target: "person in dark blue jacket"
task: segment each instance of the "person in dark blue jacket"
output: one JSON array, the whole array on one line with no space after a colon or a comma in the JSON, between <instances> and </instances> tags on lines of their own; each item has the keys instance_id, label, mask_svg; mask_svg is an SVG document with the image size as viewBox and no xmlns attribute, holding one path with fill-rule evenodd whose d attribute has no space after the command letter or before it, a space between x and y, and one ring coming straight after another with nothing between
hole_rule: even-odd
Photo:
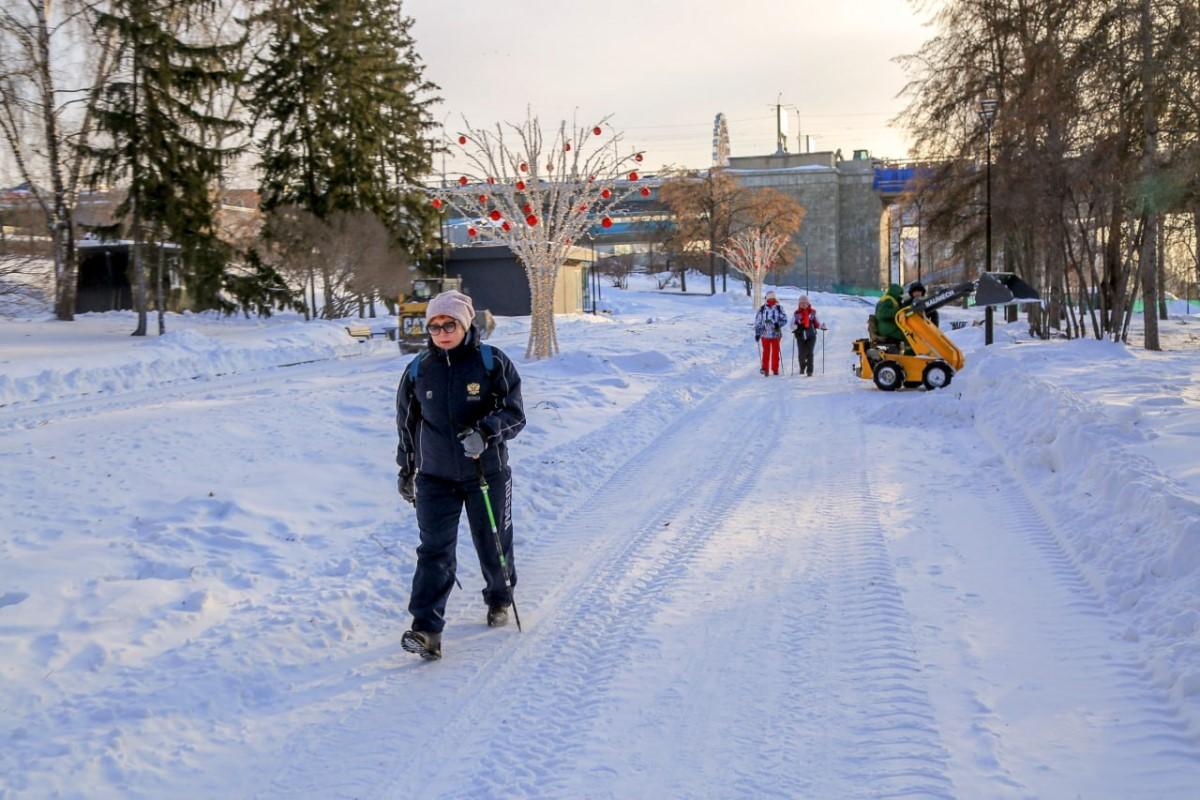
<instances>
[{"instance_id":1,"label":"person in dark blue jacket","mask_svg":"<svg viewBox=\"0 0 1200 800\"><path fill-rule=\"evenodd\" d=\"M496 548L478 476L481 465L489 488L489 497L508 567L511 586L517 584L512 551L512 488L506 443L525 427L520 378L511 360L498 349L480 342L470 298L456 290L441 293L429 303L425 319L430 343L408 366L397 390L399 490L402 497L415 505L420 536L409 608L413 627L402 636L402 648L428 659L440 658L446 604L455 581L457 532L464 505L485 582L483 593L489 627L505 625L512 600Z\"/></svg>"}]
</instances>

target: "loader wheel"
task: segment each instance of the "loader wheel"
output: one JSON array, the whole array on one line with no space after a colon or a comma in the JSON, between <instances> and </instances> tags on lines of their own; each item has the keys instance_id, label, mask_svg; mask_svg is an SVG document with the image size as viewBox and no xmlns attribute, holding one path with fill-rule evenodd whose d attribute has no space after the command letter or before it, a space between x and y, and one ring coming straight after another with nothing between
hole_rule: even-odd
<instances>
[{"instance_id":1,"label":"loader wheel","mask_svg":"<svg viewBox=\"0 0 1200 800\"><path fill-rule=\"evenodd\" d=\"M927 366L923 372L923 383L927 390L931 391L937 389L944 388L950 385L952 379L953 373L949 365L942 362L933 362Z\"/></svg>"},{"instance_id":2,"label":"loader wheel","mask_svg":"<svg viewBox=\"0 0 1200 800\"><path fill-rule=\"evenodd\" d=\"M883 360L873 367L874 382L881 391L893 391L899 388L904 382L904 370L895 362L888 360Z\"/></svg>"}]
</instances>

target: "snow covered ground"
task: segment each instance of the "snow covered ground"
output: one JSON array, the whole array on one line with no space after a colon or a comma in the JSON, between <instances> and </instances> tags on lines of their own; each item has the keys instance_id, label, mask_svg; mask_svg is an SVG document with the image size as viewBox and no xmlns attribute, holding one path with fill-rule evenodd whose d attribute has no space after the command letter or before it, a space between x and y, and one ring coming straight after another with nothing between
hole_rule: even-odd
<instances>
[{"instance_id":1,"label":"snow covered ground","mask_svg":"<svg viewBox=\"0 0 1200 800\"><path fill-rule=\"evenodd\" d=\"M0 322L0 797L675 797L1193 798L1200 795L1200 376L1200 316L1167 322L1168 353L1152 354L1102 342L1032 342L1015 323L986 351L977 326L953 332L969 360L947 391L884 394L850 374L850 344L865 328L867 301L815 294L828 325L824 375L762 379L757 372L748 301L735 295L682 297L641 287L604 292L614 314L561 319L562 356L546 362L521 362L527 319L501 319L494 342L519 359L530 425L513 444L519 606L526 631L486 629L469 536L458 554L465 591L452 595L443 662L423 663L399 650L417 535L412 510L395 496L393 392L406 359L383 340L358 345L337 324L171 317L168 337L130 341L126 315L86 315L79 323Z\"/></svg>"}]
</instances>

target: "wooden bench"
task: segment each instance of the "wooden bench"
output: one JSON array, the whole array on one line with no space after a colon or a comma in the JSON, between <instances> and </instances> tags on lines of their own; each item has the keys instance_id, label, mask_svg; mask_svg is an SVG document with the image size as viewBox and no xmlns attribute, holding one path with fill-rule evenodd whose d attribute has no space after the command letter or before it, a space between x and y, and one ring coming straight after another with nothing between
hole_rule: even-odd
<instances>
[{"instance_id":1,"label":"wooden bench","mask_svg":"<svg viewBox=\"0 0 1200 800\"><path fill-rule=\"evenodd\" d=\"M350 336L360 340L364 340L372 338L373 332L369 325L350 325L345 327Z\"/></svg>"}]
</instances>

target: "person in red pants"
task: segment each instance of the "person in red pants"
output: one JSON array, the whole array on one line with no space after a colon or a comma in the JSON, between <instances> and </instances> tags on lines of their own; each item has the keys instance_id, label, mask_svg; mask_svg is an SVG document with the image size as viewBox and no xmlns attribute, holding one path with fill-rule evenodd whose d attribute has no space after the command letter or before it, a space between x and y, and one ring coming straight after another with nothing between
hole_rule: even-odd
<instances>
[{"instance_id":1,"label":"person in red pants","mask_svg":"<svg viewBox=\"0 0 1200 800\"><path fill-rule=\"evenodd\" d=\"M766 301L758 310L755 322L755 336L762 346L761 374L765 376L772 374L778 376L780 367L780 344L782 336L782 328L787 322L787 315L779 304L773 291L767 291Z\"/></svg>"}]
</instances>

